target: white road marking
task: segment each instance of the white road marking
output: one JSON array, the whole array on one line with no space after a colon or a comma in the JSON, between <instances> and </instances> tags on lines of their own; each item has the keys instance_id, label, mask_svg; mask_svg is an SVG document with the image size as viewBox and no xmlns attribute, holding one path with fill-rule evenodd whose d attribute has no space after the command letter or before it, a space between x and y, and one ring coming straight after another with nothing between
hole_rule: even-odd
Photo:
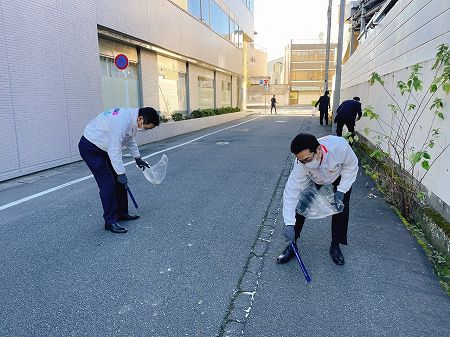
<instances>
[{"instance_id":1,"label":"white road marking","mask_svg":"<svg viewBox=\"0 0 450 337\"><path fill-rule=\"evenodd\" d=\"M39 197L56 191L75 184L94 177L93 175L89 175L84 177L74 180L68 182L46 190L26 197L20 199L0 206L0 211L20 204L25 202ZM146 156L142 157L144 159L178 148L196 141L220 132L245 124L265 116L258 116L258 117L221 129L207 134L177 145L168 148L151 154ZM126 166L133 164L135 164L135 160L124 164Z\"/></svg>"}]
</instances>

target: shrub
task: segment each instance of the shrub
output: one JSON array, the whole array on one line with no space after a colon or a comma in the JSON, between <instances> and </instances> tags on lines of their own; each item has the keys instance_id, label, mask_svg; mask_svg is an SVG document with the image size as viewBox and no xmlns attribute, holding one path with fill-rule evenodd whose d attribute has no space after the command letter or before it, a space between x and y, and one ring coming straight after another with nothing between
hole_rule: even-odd
<instances>
[{"instance_id":1,"label":"shrub","mask_svg":"<svg viewBox=\"0 0 450 337\"><path fill-rule=\"evenodd\" d=\"M240 111L239 107L222 107L220 108L199 109L197 109L192 111L189 117L190 118L198 118L210 116L220 115L228 113L238 112Z\"/></svg>"},{"instance_id":2,"label":"shrub","mask_svg":"<svg viewBox=\"0 0 450 337\"><path fill-rule=\"evenodd\" d=\"M180 121L184 119L184 117L182 113L178 112L174 113L171 116L174 121Z\"/></svg>"}]
</instances>

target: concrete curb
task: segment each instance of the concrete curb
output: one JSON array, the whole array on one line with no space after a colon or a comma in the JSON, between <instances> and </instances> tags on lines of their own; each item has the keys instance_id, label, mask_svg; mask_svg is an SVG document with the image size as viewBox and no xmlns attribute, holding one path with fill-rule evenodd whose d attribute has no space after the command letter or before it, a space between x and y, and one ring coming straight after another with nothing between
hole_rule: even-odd
<instances>
[{"instance_id":1,"label":"concrete curb","mask_svg":"<svg viewBox=\"0 0 450 337\"><path fill-rule=\"evenodd\" d=\"M221 115L178 121L173 121L161 124L156 128L145 134L140 133L136 136L136 140L139 145L147 144L180 135L196 131L225 123L245 117L248 113L245 111L240 111L242 112L230 113Z\"/></svg>"}]
</instances>

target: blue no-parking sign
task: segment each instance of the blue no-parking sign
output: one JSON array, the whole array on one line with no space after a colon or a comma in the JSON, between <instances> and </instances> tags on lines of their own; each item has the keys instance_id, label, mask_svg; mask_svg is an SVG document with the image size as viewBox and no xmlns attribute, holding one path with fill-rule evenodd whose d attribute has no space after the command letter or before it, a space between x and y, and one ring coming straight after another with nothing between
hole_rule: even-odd
<instances>
[{"instance_id":1,"label":"blue no-parking sign","mask_svg":"<svg viewBox=\"0 0 450 337\"><path fill-rule=\"evenodd\" d=\"M127 56L123 54L119 54L115 57L114 62L115 64L118 69L123 70L127 68L129 63Z\"/></svg>"}]
</instances>

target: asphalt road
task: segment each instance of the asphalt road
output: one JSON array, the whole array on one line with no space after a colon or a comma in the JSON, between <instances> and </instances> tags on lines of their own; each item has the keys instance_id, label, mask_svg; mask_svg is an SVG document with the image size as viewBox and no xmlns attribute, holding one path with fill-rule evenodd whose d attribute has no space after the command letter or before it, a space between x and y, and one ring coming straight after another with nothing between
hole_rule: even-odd
<instances>
[{"instance_id":1,"label":"asphalt road","mask_svg":"<svg viewBox=\"0 0 450 337\"><path fill-rule=\"evenodd\" d=\"M13 206L0 210L0 336L327 336L450 336L450 299L440 287L423 252L398 219L381 198L368 198L371 186L366 177L360 173L352 194L349 245L343 249L347 264L343 267L332 264L328 254L330 232L329 219L307 222L300 243L301 254L314 281L308 286L294 261L282 266L274 263L277 255L285 247L281 237L282 221L280 216L281 196L292 161L289 149L291 139L300 131L323 135L330 131L309 117L291 115L253 116L205 130L176 137L141 147L143 157L162 150L169 158L167 175L161 186L153 187L133 164L126 167L129 184L139 205L138 211L129 205L130 211L142 215L139 220L123 224L130 230L125 236L104 231L100 200L95 182L90 178ZM90 175L84 163L80 162L0 184L0 208L15 201ZM147 159L152 165L160 158L161 153Z\"/></svg>"}]
</instances>

